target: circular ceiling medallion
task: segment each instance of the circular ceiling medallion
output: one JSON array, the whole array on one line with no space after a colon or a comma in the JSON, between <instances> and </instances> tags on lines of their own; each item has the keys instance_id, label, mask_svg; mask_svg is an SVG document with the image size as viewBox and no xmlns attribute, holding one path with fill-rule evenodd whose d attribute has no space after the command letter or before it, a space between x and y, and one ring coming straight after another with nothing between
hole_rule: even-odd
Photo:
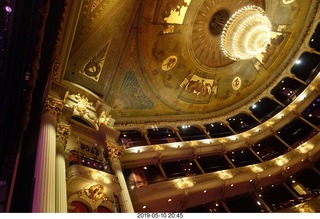
<instances>
[{"instance_id":1,"label":"circular ceiling medallion","mask_svg":"<svg viewBox=\"0 0 320 219\"><path fill-rule=\"evenodd\" d=\"M100 64L98 62L90 61L92 62L88 62L85 66L84 69L84 73L89 76L94 77L95 77L100 73L101 69Z\"/></svg>"},{"instance_id":2,"label":"circular ceiling medallion","mask_svg":"<svg viewBox=\"0 0 320 219\"><path fill-rule=\"evenodd\" d=\"M167 71L168 71L175 67L175 66L177 62L177 57L173 55L174 56L170 56L163 61L162 66L162 70Z\"/></svg>"},{"instance_id":3,"label":"circular ceiling medallion","mask_svg":"<svg viewBox=\"0 0 320 219\"><path fill-rule=\"evenodd\" d=\"M241 86L241 78L239 77L235 77L232 81L232 87L234 90L238 90Z\"/></svg>"}]
</instances>

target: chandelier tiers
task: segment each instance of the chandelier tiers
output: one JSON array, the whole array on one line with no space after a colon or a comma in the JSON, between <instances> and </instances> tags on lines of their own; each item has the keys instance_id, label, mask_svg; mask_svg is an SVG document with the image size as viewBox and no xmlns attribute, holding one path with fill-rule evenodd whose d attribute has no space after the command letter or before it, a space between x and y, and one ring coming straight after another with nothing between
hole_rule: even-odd
<instances>
[{"instance_id":1,"label":"chandelier tiers","mask_svg":"<svg viewBox=\"0 0 320 219\"><path fill-rule=\"evenodd\" d=\"M221 37L221 48L225 56L233 60L238 60L240 59L245 60L253 58L258 55L264 53L266 49L271 42L271 23L269 19L263 9L257 6L251 5L241 8L232 15L225 25L222 32Z\"/></svg>"}]
</instances>

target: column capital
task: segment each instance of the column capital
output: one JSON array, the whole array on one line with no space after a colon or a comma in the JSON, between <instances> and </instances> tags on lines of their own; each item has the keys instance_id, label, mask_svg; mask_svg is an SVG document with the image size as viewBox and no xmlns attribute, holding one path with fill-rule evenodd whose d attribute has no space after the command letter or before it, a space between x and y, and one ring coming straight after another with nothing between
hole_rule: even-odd
<instances>
[{"instance_id":1,"label":"column capital","mask_svg":"<svg viewBox=\"0 0 320 219\"><path fill-rule=\"evenodd\" d=\"M149 135L148 134L148 130L145 129L141 129L140 131L143 136Z\"/></svg>"},{"instance_id":2,"label":"column capital","mask_svg":"<svg viewBox=\"0 0 320 219\"><path fill-rule=\"evenodd\" d=\"M58 142L59 141L63 143L64 147L66 147L68 139L69 135L70 137L71 130L71 126L66 124L62 122L59 122L57 126L56 138Z\"/></svg>"},{"instance_id":3,"label":"column capital","mask_svg":"<svg viewBox=\"0 0 320 219\"><path fill-rule=\"evenodd\" d=\"M123 149L122 147L108 141L106 141L108 155L108 159L112 162L115 161L119 161L121 158L122 153Z\"/></svg>"},{"instance_id":4,"label":"column capital","mask_svg":"<svg viewBox=\"0 0 320 219\"><path fill-rule=\"evenodd\" d=\"M61 114L64 106L63 100L56 99L52 97L48 97L46 100L45 104L44 109L45 112L49 112L51 115L58 116Z\"/></svg>"}]
</instances>

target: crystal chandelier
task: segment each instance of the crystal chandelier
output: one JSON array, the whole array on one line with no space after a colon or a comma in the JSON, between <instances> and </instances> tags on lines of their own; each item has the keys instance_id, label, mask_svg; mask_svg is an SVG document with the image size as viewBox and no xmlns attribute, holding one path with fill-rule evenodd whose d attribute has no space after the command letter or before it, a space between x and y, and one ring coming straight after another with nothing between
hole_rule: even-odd
<instances>
[{"instance_id":1,"label":"crystal chandelier","mask_svg":"<svg viewBox=\"0 0 320 219\"><path fill-rule=\"evenodd\" d=\"M222 32L221 37L221 48L224 54L228 57L233 60L246 59L250 59L258 55L263 53L271 42L271 23L263 10L259 7L253 5L249 5L242 8L235 12L230 18L225 25Z\"/></svg>"}]
</instances>

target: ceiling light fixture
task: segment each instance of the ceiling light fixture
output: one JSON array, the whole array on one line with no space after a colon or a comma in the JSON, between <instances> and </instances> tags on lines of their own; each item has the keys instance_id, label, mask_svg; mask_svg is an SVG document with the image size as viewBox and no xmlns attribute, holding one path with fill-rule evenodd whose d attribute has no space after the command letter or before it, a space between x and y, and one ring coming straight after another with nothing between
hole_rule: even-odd
<instances>
[{"instance_id":1,"label":"ceiling light fixture","mask_svg":"<svg viewBox=\"0 0 320 219\"><path fill-rule=\"evenodd\" d=\"M221 48L224 54L229 58L233 60L238 60L242 59L245 60L250 59L256 56L265 52L267 47L271 44L271 23L269 19L263 9L257 6L250 5L241 8L232 15L225 25L222 32L221 37Z\"/></svg>"}]
</instances>

